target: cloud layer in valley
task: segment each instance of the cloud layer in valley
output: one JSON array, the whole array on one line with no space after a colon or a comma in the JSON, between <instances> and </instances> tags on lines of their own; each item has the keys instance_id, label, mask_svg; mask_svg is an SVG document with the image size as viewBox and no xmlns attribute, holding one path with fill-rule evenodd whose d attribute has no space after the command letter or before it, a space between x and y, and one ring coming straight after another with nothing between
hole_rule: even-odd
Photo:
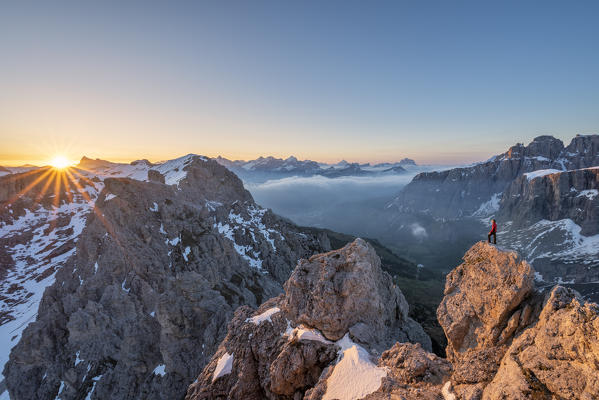
<instances>
[{"instance_id":1,"label":"cloud layer in valley","mask_svg":"<svg viewBox=\"0 0 599 400\"><path fill-rule=\"evenodd\" d=\"M359 177L343 177L332 179L320 176L306 177L293 177L273 180L258 184L246 183L246 187L252 194L258 203L271 209L275 212L288 218L301 225L317 226L360 235L373 234L385 206L416 174L411 174Z\"/></svg>"}]
</instances>

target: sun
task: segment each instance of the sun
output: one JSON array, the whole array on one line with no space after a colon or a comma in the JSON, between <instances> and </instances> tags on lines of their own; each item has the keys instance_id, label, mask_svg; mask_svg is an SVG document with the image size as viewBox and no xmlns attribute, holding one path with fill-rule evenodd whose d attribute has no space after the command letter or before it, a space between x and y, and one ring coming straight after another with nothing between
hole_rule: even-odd
<instances>
[{"instance_id":1,"label":"sun","mask_svg":"<svg viewBox=\"0 0 599 400\"><path fill-rule=\"evenodd\" d=\"M71 163L66 157L60 155L56 155L58 156L53 157L50 162L50 165L56 169L64 169L72 165L72 161Z\"/></svg>"}]
</instances>

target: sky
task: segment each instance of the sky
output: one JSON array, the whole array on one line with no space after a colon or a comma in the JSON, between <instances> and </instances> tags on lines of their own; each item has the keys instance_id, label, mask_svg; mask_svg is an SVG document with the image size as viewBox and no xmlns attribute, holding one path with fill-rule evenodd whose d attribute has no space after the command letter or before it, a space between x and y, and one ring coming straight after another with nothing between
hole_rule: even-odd
<instances>
[{"instance_id":1,"label":"sky","mask_svg":"<svg viewBox=\"0 0 599 400\"><path fill-rule=\"evenodd\" d=\"M0 166L43 162L59 154L76 161L83 155L121 161L145 158L156 161L193 153L239 159L270 155L324 161L394 161L408 156L421 163L452 164L479 161L542 134L552 134L568 143L575 134L599 133L599 1L554 2L426 1L411 2L395 1L251 1L3 2L0 18Z\"/></svg>"}]
</instances>

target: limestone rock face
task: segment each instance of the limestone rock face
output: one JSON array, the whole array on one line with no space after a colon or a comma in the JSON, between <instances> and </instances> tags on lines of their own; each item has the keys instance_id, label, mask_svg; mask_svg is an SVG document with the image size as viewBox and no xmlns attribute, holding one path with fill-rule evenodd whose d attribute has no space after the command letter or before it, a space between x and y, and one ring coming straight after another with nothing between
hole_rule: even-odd
<instances>
[{"instance_id":1,"label":"limestone rock face","mask_svg":"<svg viewBox=\"0 0 599 400\"><path fill-rule=\"evenodd\" d=\"M599 398L599 307L594 303L584 303L572 289L557 286L551 291L539 316L538 322L515 339L508 350L494 379L484 390L483 399L518 399L541 398L594 399Z\"/></svg>"},{"instance_id":2,"label":"limestone rock face","mask_svg":"<svg viewBox=\"0 0 599 400\"><path fill-rule=\"evenodd\" d=\"M593 167L599 165L599 135L576 136L566 148L560 139L545 135L537 137L527 146L520 144L513 146L506 152L493 157L487 161L470 166L440 171L419 173L403 190L393 204L401 211L426 212L438 217L447 218L456 218L470 216L495 194L501 194L513 180L524 173L545 169L570 170Z\"/></svg>"},{"instance_id":3,"label":"limestone rock face","mask_svg":"<svg viewBox=\"0 0 599 400\"><path fill-rule=\"evenodd\" d=\"M533 178L524 175L511 182L502 198L499 218L514 220L515 226L520 227L542 220L556 221L568 218L581 227L581 234L588 236L599 233L599 167L557 172Z\"/></svg>"},{"instance_id":4,"label":"limestone rock face","mask_svg":"<svg viewBox=\"0 0 599 400\"><path fill-rule=\"evenodd\" d=\"M327 339L335 341L340 339L348 332L360 342L383 350L397 341L422 341L427 350L431 349L430 341L419 326L408 317L408 305L402 293L392 282L390 276L382 271L380 260L371 246L361 239L358 239L341 250L314 256L307 260L301 260L284 287L286 294L281 306L294 321L318 329Z\"/></svg>"},{"instance_id":5,"label":"limestone rock face","mask_svg":"<svg viewBox=\"0 0 599 400\"><path fill-rule=\"evenodd\" d=\"M314 256L307 260L301 260L284 286L285 293L266 302L255 313L248 307L239 308L229 326L227 336L196 381L188 388L187 399L316 399L327 398L328 385L338 381L350 365L361 365L373 387L359 389L366 395L376 391L386 371L386 364L397 364L397 369L411 372L398 372L398 376L413 375L416 380L437 382L448 367L423 349L422 344L430 351L430 340L419 325L407 317L407 304L398 288L393 285L389 276L380 269L380 261L373 248L360 238L341 249ZM371 356L377 354L377 348L393 341L421 340L412 356L405 351L395 350L382 357L380 367L375 364ZM226 362L230 362L229 369L222 369Z\"/></svg>"},{"instance_id":6,"label":"limestone rock face","mask_svg":"<svg viewBox=\"0 0 599 400\"><path fill-rule=\"evenodd\" d=\"M472 247L464 257L464 262L447 276L445 296L438 310L438 318L448 337L447 355L453 366L451 377L452 389L460 399L522 399L539 398L594 399L599 395L596 376L599 376L599 344L597 337L599 330L599 309L595 303L585 303L571 290L558 286L544 294L532 289L533 269L515 253L481 242Z\"/></svg>"},{"instance_id":7,"label":"limestone rock face","mask_svg":"<svg viewBox=\"0 0 599 400\"><path fill-rule=\"evenodd\" d=\"M446 279L445 296L438 309L437 315L448 339L448 358L458 359L469 350L487 349L493 346L505 344L514 333L521 311L516 310L525 298L530 295L533 289L534 272L528 263L520 258L517 253L503 250L485 242L478 242L464 255L464 262L449 273Z\"/></svg>"}]
</instances>

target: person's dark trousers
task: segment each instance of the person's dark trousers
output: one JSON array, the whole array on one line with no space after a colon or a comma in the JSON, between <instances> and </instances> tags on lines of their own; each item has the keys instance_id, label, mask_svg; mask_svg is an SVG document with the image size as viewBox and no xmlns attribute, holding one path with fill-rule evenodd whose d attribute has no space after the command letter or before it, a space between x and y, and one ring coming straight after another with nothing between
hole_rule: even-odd
<instances>
[{"instance_id":1,"label":"person's dark trousers","mask_svg":"<svg viewBox=\"0 0 599 400\"><path fill-rule=\"evenodd\" d=\"M491 236L493 236L493 244L496 244L496 234L495 232L488 234L488 242L491 243Z\"/></svg>"}]
</instances>

